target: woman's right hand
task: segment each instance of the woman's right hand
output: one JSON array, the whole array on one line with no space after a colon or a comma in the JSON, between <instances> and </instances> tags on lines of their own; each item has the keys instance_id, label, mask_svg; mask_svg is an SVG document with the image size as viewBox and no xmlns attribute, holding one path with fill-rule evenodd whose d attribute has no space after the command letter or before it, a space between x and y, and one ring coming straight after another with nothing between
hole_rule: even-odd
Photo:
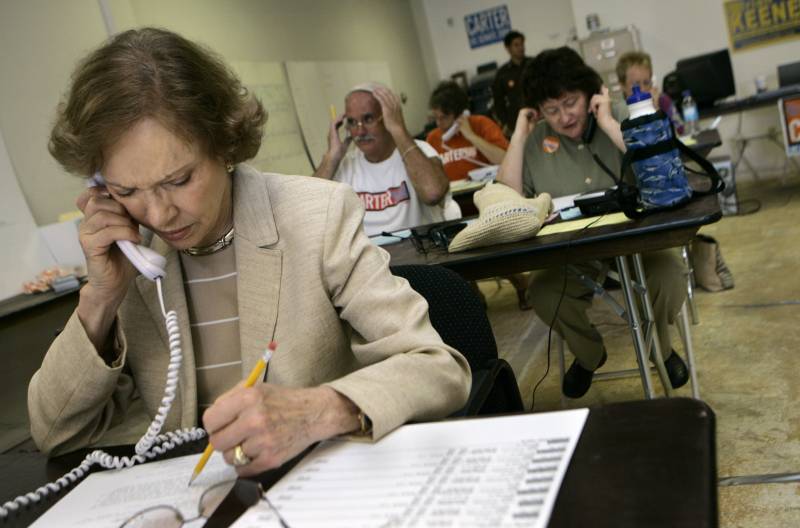
<instances>
[{"instance_id":1,"label":"woman's right hand","mask_svg":"<svg viewBox=\"0 0 800 528\"><path fill-rule=\"evenodd\" d=\"M539 114L537 110L529 107L521 108L518 114L513 135L522 139L526 138L534 129L539 118Z\"/></svg>"},{"instance_id":2,"label":"woman's right hand","mask_svg":"<svg viewBox=\"0 0 800 528\"><path fill-rule=\"evenodd\" d=\"M82 289L78 309L78 315L90 339L101 354L117 310L128 289L130 283L138 272L114 243L118 240L128 240L137 244L141 242L138 227L121 204L114 200L104 187L93 187L85 190L76 201L76 205L84 214L84 218L79 227L79 240L86 259L88 282Z\"/></svg>"}]
</instances>

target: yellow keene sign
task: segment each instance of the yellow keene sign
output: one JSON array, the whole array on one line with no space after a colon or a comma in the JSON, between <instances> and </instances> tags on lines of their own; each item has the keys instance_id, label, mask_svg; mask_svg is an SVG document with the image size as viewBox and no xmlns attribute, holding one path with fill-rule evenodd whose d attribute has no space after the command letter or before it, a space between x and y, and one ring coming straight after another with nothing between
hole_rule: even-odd
<instances>
[{"instance_id":1,"label":"yellow keene sign","mask_svg":"<svg viewBox=\"0 0 800 528\"><path fill-rule=\"evenodd\" d=\"M800 37L800 0L727 0L724 5L731 47L732 51L737 51L761 45L774 43L780 40Z\"/></svg>"}]
</instances>

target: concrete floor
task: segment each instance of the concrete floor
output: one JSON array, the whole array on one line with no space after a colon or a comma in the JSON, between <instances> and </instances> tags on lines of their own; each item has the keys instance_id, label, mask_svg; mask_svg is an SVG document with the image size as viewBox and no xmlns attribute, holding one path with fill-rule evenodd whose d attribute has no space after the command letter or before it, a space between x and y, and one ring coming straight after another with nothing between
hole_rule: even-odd
<instances>
[{"instance_id":1,"label":"concrete floor","mask_svg":"<svg viewBox=\"0 0 800 528\"><path fill-rule=\"evenodd\" d=\"M784 179L739 184L739 200L749 210L760 204L760 210L754 214L726 217L718 223L701 229L702 233L716 238L735 280L735 289L713 293L700 290L695 297L701 323L692 327L701 398L714 409L717 419L717 451L719 476L771 473L800 472L800 408L797 404L800 387L800 277L796 268L800 260L800 179L797 175ZM531 404L533 387L545 373L547 362L547 327L530 312L518 311L515 292L508 282L481 281L480 286L486 297L500 352L513 366L527 407ZM723 528L800 526L800 483L723 487L719 489L720 524ZM629 329L604 303L595 301L591 315L605 339L610 358L603 371L636 367ZM643 398L639 379L597 381L582 399L567 400L567 408ZM550 373L536 391L535 408L539 411L562 409L555 345L551 348ZM676 392L680 396L691 396L688 384ZM673 332L673 342L680 351L678 333ZM567 366L573 360L568 353Z\"/></svg>"}]
</instances>

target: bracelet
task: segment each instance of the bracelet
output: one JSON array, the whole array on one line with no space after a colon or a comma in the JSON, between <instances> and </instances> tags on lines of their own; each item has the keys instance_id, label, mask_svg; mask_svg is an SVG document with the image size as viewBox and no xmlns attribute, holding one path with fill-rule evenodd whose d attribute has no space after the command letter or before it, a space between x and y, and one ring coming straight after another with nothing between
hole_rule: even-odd
<instances>
[{"instance_id":1,"label":"bracelet","mask_svg":"<svg viewBox=\"0 0 800 528\"><path fill-rule=\"evenodd\" d=\"M360 429L358 433L361 436L367 436L371 435L372 431L372 424L370 419L363 412L359 412L357 416L360 425Z\"/></svg>"},{"instance_id":2,"label":"bracelet","mask_svg":"<svg viewBox=\"0 0 800 528\"><path fill-rule=\"evenodd\" d=\"M406 149L405 149L401 155L401 159L405 160L406 155L412 150L418 147L416 143L413 143L413 144Z\"/></svg>"}]
</instances>

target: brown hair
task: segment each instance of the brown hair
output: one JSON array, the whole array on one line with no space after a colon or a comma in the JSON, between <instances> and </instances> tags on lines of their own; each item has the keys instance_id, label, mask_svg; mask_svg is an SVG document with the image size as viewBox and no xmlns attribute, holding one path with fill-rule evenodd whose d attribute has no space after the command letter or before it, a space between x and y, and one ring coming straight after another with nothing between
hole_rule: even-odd
<instances>
[{"instance_id":1,"label":"brown hair","mask_svg":"<svg viewBox=\"0 0 800 528\"><path fill-rule=\"evenodd\" d=\"M521 79L523 94L526 105L538 109L547 99L557 99L567 92L580 91L584 93L588 101L593 94L600 92L603 82L599 74L585 63L580 55L572 48L564 46L559 48L547 49L539 53L524 67Z\"/></svg>"},{"instance_id":2,"label":"brown hair","mask_svg":"<svg viewBox=\"0 0 800 528\"><path fill-rule=\"evenodd\" d=\"M60 103L48 146L50 153L67 171L89 176L103 166L103 151L115 142L128 129L143 118L153 118L188 142L199 141L207 155L235 164L254 157L259 149L267 115L261 104L214 53L174 33L162 29L144 28L119 34L81 61L73 74L71 86L64 100Z\"/></svg>"},{"instance_id":3,"label":"brown hair","mask_svg":"<svg viewBox=\"0 0 800 528\"><path fill-rule=\"evenodd\" d=\"M616 67L616 71L619 82L623 85L626 81L626 75L629 68L633 66L641 66L647 68L652 74L652 61L650 56L648 53L637 51L633 51L622 54L618 60Z\"/></svg>"},{"instance_id":4,"label":"brown hair","mask_svg":"<svg viewBox=\"0 0 800 528\"><path fill-rule=\"evenodd\" d=\"M450 81L443 81L436 87L431 96L429 102L429 108L433 110L437 109L446 115L457 116L469 108L469 100L467 95L461 87L456 82Z\"/></svg>"}]
</instances>

